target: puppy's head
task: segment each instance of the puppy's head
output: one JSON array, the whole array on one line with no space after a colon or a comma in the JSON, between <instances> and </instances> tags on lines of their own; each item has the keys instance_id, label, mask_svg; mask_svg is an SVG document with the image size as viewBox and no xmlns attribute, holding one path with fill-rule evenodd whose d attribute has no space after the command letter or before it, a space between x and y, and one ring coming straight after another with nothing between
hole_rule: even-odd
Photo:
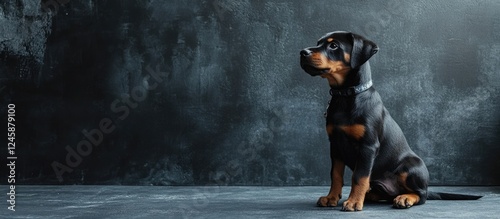
<instances>
[{"instance_id":1,"label":"puppy's head","mask_svg":"<svg viewBox=\"0 0 500 219\"><path fill-rule=\"evenodd\" d=\"M303 70L312 76L320 76L328 79L331 85L336 86L342 85L347 75L351 72L357 72L352 70L359 69L368 59L378 51L377 45L371 41L359 35L348 32L340 31L329 33L319 39L316 46L303 49L300 53L300 63Z\"/></svg>"}]
</instances>

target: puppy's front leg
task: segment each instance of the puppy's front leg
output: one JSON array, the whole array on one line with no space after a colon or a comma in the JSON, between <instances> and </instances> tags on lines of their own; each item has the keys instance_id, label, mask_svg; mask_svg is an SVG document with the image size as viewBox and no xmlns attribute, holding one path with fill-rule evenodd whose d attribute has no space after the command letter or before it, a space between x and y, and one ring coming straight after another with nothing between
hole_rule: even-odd
<instances>
[{"instance_id":1,"label":"puppy's front leg","mask_svg":"<svg viewBox=\"0 0 500 219\"><path fill-rule=\"evenodd\" d=\"M338 159L334 158L332 158L331 179L331 187L329 192L327 196L320 197L318 201L317 200L317 205L323 207L333 207L337 206L338 203L342 196L343 178L345 167L345 166L344 162Z\"/></svg>"},{"instance_id":2,"label":"puppy's front leg","mask_svg":"<svg viewBox=\"0 0 500 219\"><path fill-rule=\"evenodd\" d=\"M350 194L347 200L343 204L342 211L360 211L362 210L365 197L370 188L370 177L376 154L379 144L366 145L362 145L359 152L359 156L357 158L356 166L353 172L352 181L352 186Z\"/></svg>"}]
</instances>

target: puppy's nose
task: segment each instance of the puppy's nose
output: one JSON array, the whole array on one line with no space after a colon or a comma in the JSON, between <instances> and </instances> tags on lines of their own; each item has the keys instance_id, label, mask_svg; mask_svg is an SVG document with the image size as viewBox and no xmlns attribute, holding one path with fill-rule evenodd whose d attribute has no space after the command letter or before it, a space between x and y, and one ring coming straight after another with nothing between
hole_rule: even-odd
<instances>
[{"instance_id":1,"label":"puppy's nose","mask_svg":"<svg viewBox=\"0 0 500 219\"><path fill-rule=\"evenodd\" d=\"M312 52L312 51L308 49L304 49L300 51L300 55L303 56L310 56Z\"/></svg>"}]
</instances>

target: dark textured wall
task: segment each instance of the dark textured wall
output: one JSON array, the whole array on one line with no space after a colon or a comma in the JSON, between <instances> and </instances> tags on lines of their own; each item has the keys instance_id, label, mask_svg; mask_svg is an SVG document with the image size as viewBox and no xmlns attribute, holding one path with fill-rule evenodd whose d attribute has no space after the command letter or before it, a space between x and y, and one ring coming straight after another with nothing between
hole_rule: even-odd
<instances>
[{"instance_id":1,"label":"dark textured wall","mask_svg":"<svg viewBox=\"0 0 500 219\"><path fill-rule=\"evenodd\" d=\"M26 0L0 2L0 66L1 118L6 118L7 103L16 103L17 178L19 183L178 185L328 185L330 165L323 113L329 99L327 82L304 74L298 64L298 51L313 44L324 33L335 30L347 30L359 33L376 42L381 49L371 60L375 87L381 94L386 106L405 133L410 145L427 162L433 184L500 185L499 167L500 141L500 3L496 1L302 1L159 1L114 0L98 1L43 0L41 4Z\"/></svg>"}]
</instances>

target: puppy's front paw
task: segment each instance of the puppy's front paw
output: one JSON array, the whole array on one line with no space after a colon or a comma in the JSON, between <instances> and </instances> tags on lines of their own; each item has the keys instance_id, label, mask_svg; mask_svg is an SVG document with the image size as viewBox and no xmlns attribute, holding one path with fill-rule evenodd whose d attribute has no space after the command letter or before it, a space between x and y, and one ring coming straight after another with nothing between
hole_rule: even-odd
<instances>
[{"instance_id":1,"label":"puppy's front paw","mask_svg":"<svg viewBox=\"0 0 500 219\"><path fill-rule=\"evenodd\" d=\"M362 211L363 205L363 200L359 200L351 198L350 198L343 203L342 211Z\"/></svg>"},{"instance_id":2,"label":"puppy's front paw","mask_svg":"<svg viewBox=\"0 0 500 219\"><path fill-rule=\"evenodd\" d=\"M317 202L317 205L321 207L334 207L338 205L338 202L340 198L332 198L327 196L323 196L322 198L321 196Z\"/></svg>"}]
</instances>

